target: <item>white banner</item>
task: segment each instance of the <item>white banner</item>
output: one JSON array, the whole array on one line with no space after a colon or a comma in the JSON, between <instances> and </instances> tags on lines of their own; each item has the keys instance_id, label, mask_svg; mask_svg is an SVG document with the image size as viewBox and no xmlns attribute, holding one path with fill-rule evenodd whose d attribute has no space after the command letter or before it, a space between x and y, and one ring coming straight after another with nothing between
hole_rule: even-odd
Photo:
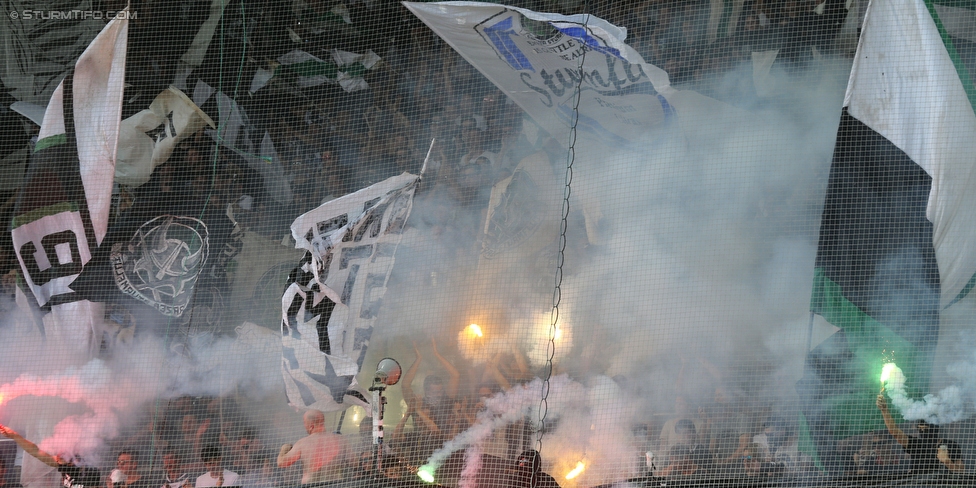
<instances>
[{"instance_id":1,"label":"white banner","mask_svg":"<svg viewBox=\"0 0 976 488\"><path fill-rule=\"evenodd\" d=\"M664 125L674 113L668 98L672 91L667 73L655 66L646 63L638 53L624 43L627 31L594 16L546 14L503 5L475 2L405 3L407 7L559 141L576 122L579 136L593 139L611 147L626 145L638 139L649 130ZM577 111L577 86L580 94Z\"/></svg>"},{"instance_id":2,"label":"white banner","mask_svg":"<svg viewBox=\"0 0 976 488\"><path fill-rule=\"evenodd\" d=\"M405 173L327 203L297 218L291 227L297 248L306 250L305 256L293 272L282 298L282 369L289 402L294 406L325 411L341 410L353 404L366 405L365 396L358 390L355 377L359 372L394 262L394 256L411 209L418 176Z\"/></svg>"},{"instance_id":3,"label":"white banner","mask_svg":"<svg viewBox=\"0 0 976 488\"><path fill-rule=\"evenodd\" d=\"M89 354L89 347L97 347L97 341L92 341L93 330L101 319L101 306L85 301L72 284L92 257L93 251L106 235L109 216L122 102L127 47L128 15L120 12L95 38L77 61L74 70L58 85L46 109L38 136L39 140L31 159L11 225L14 248L27 285L40 306L51 306L51 313L44 319L55 324L46 335L50 337L57 335L68 338L64 343L81 355Z\"/></svg>"}]
</instances>

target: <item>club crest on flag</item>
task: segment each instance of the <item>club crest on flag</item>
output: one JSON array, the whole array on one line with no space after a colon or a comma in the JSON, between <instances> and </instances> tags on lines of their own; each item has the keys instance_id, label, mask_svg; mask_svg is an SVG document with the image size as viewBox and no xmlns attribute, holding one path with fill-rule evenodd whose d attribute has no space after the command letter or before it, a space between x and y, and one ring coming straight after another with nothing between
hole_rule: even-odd
<instances>
[{"instance_id":1,"label":"club crest on flag","mask_svg":"<svg viewBox=\"0 0 976 488\"><path fill-rule=\"evenodd\" d=\"M207 260L209 239L206 225L200 220L189 217L162 215L143 224L126 244L114 244L110 259L112 263L116 285L120 291L154 308L167 316L180 317L192 301L194 286Z\"/></svg>"}]
</instances>

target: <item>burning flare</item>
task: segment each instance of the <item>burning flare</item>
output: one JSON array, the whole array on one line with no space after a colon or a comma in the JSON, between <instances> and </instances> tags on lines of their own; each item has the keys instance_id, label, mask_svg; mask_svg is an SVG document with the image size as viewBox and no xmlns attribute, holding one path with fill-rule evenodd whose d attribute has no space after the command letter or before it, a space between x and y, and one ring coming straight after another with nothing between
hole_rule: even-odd
<instances>
[{"instance_id":1,"label":"burning flare","mask_svg":"<svg viewBox=\"0 0 976 488\"><path fill-rule=\"evenodd\" d=\"M467 328L468 331L472 336L480 338L483 337L483 332L479 325L472 323Z\"/></svg>"},{"instance_id":2,"label":"burning flare","mask_svg":"<svg viewBox=\"0 0 976 488\"><path fill-rule=\"evenodd\" d=\"M569 480L574 478L581 474L585 469L586 465L583 461L579 461L576 465L574 469L569 472L569 473L564 477Z\"/></svg>"},{"instance_id":3,"label":"burning flare","mask_svg":"<svg viewBox=\"0 0 976 488\"><path fill-rule=\"evenodd\" d=\"M899 369L898 368L895 363L887 363L883 366L880 378L881 386L881 391L884 392L885 384L891 376L892 372Z\"/></svg>"},{"instance_id":4,"label":"burning flare","mask_svg":"<svg viewBox=\"0 0 976 488\"><path fill-rule=\"evenodd\" d=\"M420 478L422 480L427 483L434 483L435 480L434 473L436 469L433 465L425 464L418 469L417 474Z\"/></svg>"}]
</instances>

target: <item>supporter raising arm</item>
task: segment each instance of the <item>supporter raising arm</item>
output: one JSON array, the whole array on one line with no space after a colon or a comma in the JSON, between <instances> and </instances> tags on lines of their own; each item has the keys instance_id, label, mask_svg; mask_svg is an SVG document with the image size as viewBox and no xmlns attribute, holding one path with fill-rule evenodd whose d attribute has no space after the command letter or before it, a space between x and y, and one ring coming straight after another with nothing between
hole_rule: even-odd
<instances>
[{"instance_id":1,"label":"supporter raising arm","mask_svg":"<svg viewBox=\"0 0 976 488\"><path fill-rule=\"evenodd\" d=\"M4 425L0 425L0 434L14 441L26 453L37 459L50 467L57 468L61 465L60 461L57 457L42 450L35 444L28 440L12 429Z\"/></svg>"},{"instance_id":2,"label":"supporter raising arm","mask_svg":"<svg viewBox=\"0 0 976 488\"><path fill-rule=\"evenodd\" d=\"M940 431L938 426L929 423L924 420L919 420L915 426L920 435L916 437L909 436L899 427L890 414L884 394L878 394L876 403L881 412L885 424L889 432L911 458L911 472L915 474L926 473L937 470L941 464L938 458L939 435Z\"/></svg>"},{"instance_id":3,"label":"supporter raising arm","mask_svg":"<svg viewBox=\"0 0 976 488\"><path fill-rule=\"evenodd\" d=\"M436 342L432 341L433 352L435 356L450 376L446 385L442 377L435 375L428 375L424 381L423 398L418 398L411 386L423 358L418 347L414 345L417 358L404 375L402 388L404 399L408 406L412 408L415 420L420 419L420 428L438 436L450 437L456 434L457 424L455 417L455 403L460 380L460 374L456 368L441 355L437 349Z\"/></svg>"},{"instance_id":4,"label":"supporter raising arm","mask_svg":"<svg viewBox=\"0 0 976 488\"><path fill-rule=\"evenodd\" d=\"M61 455L53 455L42 450L34 443L28 440L12 429L4 425L0 425L0 434L14 441L25 452L45 464L58 470L62 477L63 486L75 488L93 488L101 485L101 477L97 468L77 465L73 462L64 460Z\"/></svg>"}]
</instances>

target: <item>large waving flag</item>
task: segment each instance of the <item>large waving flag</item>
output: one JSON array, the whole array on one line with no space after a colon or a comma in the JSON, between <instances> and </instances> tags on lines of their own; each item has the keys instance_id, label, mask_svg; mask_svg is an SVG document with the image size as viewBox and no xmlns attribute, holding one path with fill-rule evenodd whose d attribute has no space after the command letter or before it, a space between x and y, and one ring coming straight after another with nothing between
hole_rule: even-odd
<instances>
[{"instance_id":1,"label":"large waving flag","mask_svg":"<svg viewBox=\"0 0 976 488\"><path fill-rule=\"evenodd\" d=\"M128 27L127 12L122 12L118 17L109 22L87 48L55 91L45 112L37 143L14 214L11 226L14 248L27 285L40 305L51 309L51 314L45 319L48 335L61 334L66 343L86 352L91 343L92 331L101 316L97 306L83 299L72 285L107 232L122 102Z\"/></svg>"},{"instance_id":2,"label":"large waving flag","mask_svg":"<svg viewBox=\"0 0 976 488\"><path fill-rule=\"evenodd\" d=\"M805 377L796 385L802 401L808 445L829 466L839 466L824 457L837 439L885 427L875 404L883 363L894 362L905 371L910 395L926 394L940 326L940 313L970 292L976 272L976 135L975 93L968 71L956 49L959 31L945 27L961 24L958 18L944 19L939 15L972 16L970 9L941 7L931 0L881 0L870 3L844 102L823 214L811 306L811 310L841 329L809 353Z\"/></svg>"},{"instance_id":3,"label":"large waving flag","mask_svg":"<svg viewBox=\"0 0 976 488\"><path fill-rule=\"evenodd\" d=\"M297 218L291 227L297 248L306 250L305 256L291 274L282 298L282 369L289 403L300 408L335 411L354 405L366 406L365 397L358 388L355 376L359 373L394 263L394 256L411 209L418 176L405 173L328 202Z\"/></svg>"},{"instance_id":4,"label":"large waving flag","mask_svg":"<svg viewBox=\"0 0 976 488\"><path fill-rule=\"evenodd\" d=\"M571 16L543 13L497 4L474 2L405 3L405 6L505 93L542 127L560 141L574 123L581 137L612 147L635 141L648 131L665 123L675 110L667 98L673 91L667 73L655 66L645 63L642 57L625 43L626 30L589 14Z\"/></svg>"}]
</instances>

